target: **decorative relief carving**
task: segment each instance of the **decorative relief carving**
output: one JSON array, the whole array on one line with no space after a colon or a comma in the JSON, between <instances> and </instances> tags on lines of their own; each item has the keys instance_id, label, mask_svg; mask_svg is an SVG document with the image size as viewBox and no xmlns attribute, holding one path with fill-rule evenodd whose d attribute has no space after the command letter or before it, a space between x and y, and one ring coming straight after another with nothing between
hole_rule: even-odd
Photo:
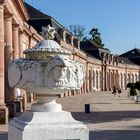
<instances>
[{"instance_id":1,"label":"decorative relief carving","mask_svg":"<svg viewBox=\"0 0 140 140\"><path fill-rule=\"evenodd\" d=\"M84 75L85 70L83 64L70 60L67 56L71 54L70 52L65 50L56 42L52 40L44 40L36 44L34 48L30 48L24 51L26 58L25 58L14 60L9 63L9 67L8 71L9 79L10 86L16 86L16 87L24 89L30 92L37 93L42 93L46 92L50 93L55 91L59 95L58 91L62 90L79 89L82 85L84 80L85 74ZM47 27L43 27L42 35L43 33L48 39L49 37L53 38L54 34L54 28L53 28L49 26ZM18 77L15 75L18 74ZM10 76L13 75L15 76Z\"/></svg>"},{"instance_id":2,"label":"decorative relief carving","mask_svg":"<svg viewBox=\"0 0 140 140\"><path fill-rule=\"evenodd\" d=\"M47 61L38 61L27 59L20 59L12 61L11 62L9 65L9 71L8 69L9 75L9 80L10 86L17 86L17 87L25 89L29 87L41 87L43 86L47 88L54 88L58 87L60 88L69 89L74 88L72 89L79 88L80 88L84 80L84 66L81 64L77 62L69 60L67 57L67 56L56 55L51 57L51 59Z\"/></svg>"}]
</instances>

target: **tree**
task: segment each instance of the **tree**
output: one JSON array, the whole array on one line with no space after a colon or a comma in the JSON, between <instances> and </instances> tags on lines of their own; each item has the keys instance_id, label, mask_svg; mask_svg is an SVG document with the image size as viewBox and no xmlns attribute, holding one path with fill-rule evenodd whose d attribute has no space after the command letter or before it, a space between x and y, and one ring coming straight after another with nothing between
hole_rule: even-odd
<instances>
[{"instance_id":1,"label":"tree","mask_svg":"<svg viewBox=\"0 0 140 140\"><path fill-rule=\"evenodd\" d=\"M80 25L69 25L69 31L81 40L84 38L85 34L85 27Z\"/></svg>"},{"instance_id":2,"label":"tree","mask_svg":"<svg viewBox=\"0 0 140 140\"><path fill-rule=\"evenodd\" d=\"M103 45L102 40L100 36L101 35L98 30L97 28L93 28L90 32L89 34L93 37L89 39L93 41L96 43L102 48L104 47L104 43Z\"/></svg>"},{"instance_id":3,"label":"tree","mask_svg":"<svg viewBox=\"0 0 140 140\"><path fill-rule=\"evenodd\" d=\"M85 36L86 35L85 31L85 27L80 25L69 25L69 31L81 40L84 41L89 40L94 42L100 46L102 48L104 48L104 44L102 42L101 36L99 35L101 35L98 30L97 28L92 28L92 30L88 33L93 37Z\"/></svg>"}]
</instances>

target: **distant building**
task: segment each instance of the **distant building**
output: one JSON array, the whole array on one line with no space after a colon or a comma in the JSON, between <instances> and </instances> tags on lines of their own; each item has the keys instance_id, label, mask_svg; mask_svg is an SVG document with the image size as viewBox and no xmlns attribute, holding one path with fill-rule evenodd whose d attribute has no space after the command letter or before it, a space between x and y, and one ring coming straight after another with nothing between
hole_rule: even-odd
<instances>
[{"instance_id":1,"label":"distant building","mask_svg":"<svg viewBox=\"0 0 140 140\"><path fill-rule=\"evenodd\" d=\"M84 64L86 68L86 78L84 83L80 90L73 90L63 94L62 96L69 96L79 94L84 94L89 92L98 91L103 91L112 90L114 86L119 87L122 89L126 89L126 84L129 82L135 82L140 80L140 60L139 62L140 54L140 49L135 49L128 52L119 56L112 55L109 50L101 48L94 42L90 41L86 41L82 42L68 31L58 22L54 18L43 13L28 4L24 3L23 0L1 0L0 3L0 39L0 86L0 123L8 123L8 111L11 115L15 111L14 109L17 103L17 98L16 89L12 89L9 87L7 74L8 68L8 63L10 60L24 57L23 50L33 47L37 42L43 39L43 38L40 34L42 26L46 26L50 24L52 26L56 29L57 33L55 36L55 40L64 48L72 52L71 59L78 61ZM34 94L26 95L25 91L21 89L21 94L18 98L20 102L20 111L24 110L26 106L26 102L34 100Z\"/></svg>"},{"instance_id":2,"label":"distant building","mask_svg":"<svg viewBox=\"0 0 140 140\"><path fill-rule=\"evenodd\" d=\"M140 49L136 48L133 49L125 53L120 55L120 57L128 58L129 60L136 64L140 66Z\"/></svg>"}]
</instances>

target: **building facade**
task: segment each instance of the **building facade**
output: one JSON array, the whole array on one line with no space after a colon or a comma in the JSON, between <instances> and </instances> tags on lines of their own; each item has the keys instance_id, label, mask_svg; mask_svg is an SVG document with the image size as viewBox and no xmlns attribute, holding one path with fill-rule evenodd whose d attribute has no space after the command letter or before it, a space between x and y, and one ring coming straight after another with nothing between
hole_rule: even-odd
<instances>
[{"instance_id":1,"label":"building facade","mask_svg":"<svg viewBox=\"0 0 140 140\"><path fill-rule=\"evenodd\" d=\"M71 59L79 62L84 64L86 70L86 74L85 81L83 85L80 90L73 90L63 94L62 96L69 96L79 94L84 94L98 90L99 91L103 91L112 90L113 86L119 87L125 90L127 82L135 82L140 80L140 66L132 61L127 57L121 56L115 56L108 51L109 50L101 49L95 43L91 42L82 42L74 36L68 31L58 22L53 18L39 11L33 7L27 4L22 0L0 0L0 61L0 123L8 123L8 113L13 112L12 107L15 103L17 97L16 92L16 88L13 89L9 87L8 80L8 64L10 60L25 57L23 53L25 49L33 47L37 42L43 39L43 38L40 34L42 26L50 25L55 28L57 32L55 36L55 40L64 48L72 52ZM27 96L25 90L20 90L22 103L22 108L25 109L26 102L32 99L34 97Z\"/></svg>"},{"instance_id":2,"label":"building facade","mask_svg":"<svg viewBox=\"0 0 140 140\"><path fill-rule=\"evenodd\" d=\"M29 16L26 8L25 7L23 0L0 0L0 123L8 123L8 114L9 110L8 105L9 104L16 98L15 91L17 89L12 89L9 87L8 80L8 62L13 59L18 59L16 58L24 57L23 53L23 49L24 50L35 45L36 43L42 39L42 38L31 26L27 24L27 20L29 19ZM23 90L21 94L25 94Z\"/></svg>"}]
</instances>

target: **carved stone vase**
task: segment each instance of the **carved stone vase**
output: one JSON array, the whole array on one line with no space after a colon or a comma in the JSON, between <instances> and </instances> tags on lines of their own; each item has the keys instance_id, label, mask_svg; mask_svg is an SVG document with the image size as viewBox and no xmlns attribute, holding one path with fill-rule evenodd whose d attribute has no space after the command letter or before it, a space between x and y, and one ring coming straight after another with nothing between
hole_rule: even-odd
<instances>
[{"instance_id":1,"label":"carved stone vase","mask_svg":"<svg viewBox=\"0 0 140 140\"><path fill-rule=\"evenodd\" d=\"M81 122L74 120L70 113L62 110L62 106L56 103L56 99L60 94L73 89L79 89L83 83L84 79L84 66L77 62L73 61L69 59L70 52L65 50L56 42L52 40L45 40L40 42L33 48L28 49L24 51L26 58L18 59L14 60L9 63L8 75L9 79L9 86L14 87L20 88L25 90L29 93L34 93L37 99L37 103L33 104L31 107L31 111L26 111L19 117L17 117L10 121L8 135L8 140L88 140L88 131L86 126Z\"/></svg>"}]
</instances>

